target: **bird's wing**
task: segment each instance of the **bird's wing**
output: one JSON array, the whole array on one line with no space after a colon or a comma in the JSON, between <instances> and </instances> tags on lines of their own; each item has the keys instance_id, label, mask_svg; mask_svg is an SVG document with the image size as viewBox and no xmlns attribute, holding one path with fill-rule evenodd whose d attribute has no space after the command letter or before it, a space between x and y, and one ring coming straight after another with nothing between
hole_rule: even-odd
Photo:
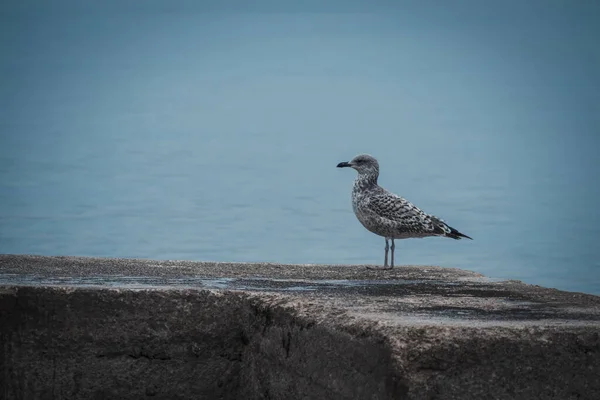
<instances>
[{"instance_id":1,"label":"bird's wing","mask_svg":"<svg viewBox=\"0 0 600 400\"><path fill-rule=\"evenodd\" d=\"M443 235L450 232L449 227L440 219L425 213L420 209L402 197L387 193L370 197L369 206L375 213L381 217L397 223L408 231Z\"/></svg>"}]
</instances>

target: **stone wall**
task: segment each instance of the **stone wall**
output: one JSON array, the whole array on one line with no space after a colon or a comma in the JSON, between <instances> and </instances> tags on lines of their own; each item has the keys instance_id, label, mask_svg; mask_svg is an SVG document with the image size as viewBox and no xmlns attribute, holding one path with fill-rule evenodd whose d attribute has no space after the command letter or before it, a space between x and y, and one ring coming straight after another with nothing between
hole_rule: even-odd
<instances>
[{"instance_id":1,"label":"stone wall","mask_svg":"<svg viewBox=\"0 0 600 400\"><path fill-rule=\"evenodd\" d=\"M0 255L0 399L7 399L229 399L525 399L600 399L600 297L537 287L514 281L492 282L473 272L437 267L400 267L387 272L365 270L364 266L335 266L220 263Z\"/></svg>"},{"instance_id":2,"label":"stone wall","mask_svg":"<svg viewBox=\"0 0 600 400\"><path fill-rule=\"evenodd\" d=\"M220 292L189 290L138 290L32 287L4 287L0 293L1 328L1 393L3 399L135 399L147 397L170 399L439 399L525 398L600 399L600 342L598 331L571 329L564 331L539 328L497 329L404 327L390 336L373 324L357 321L347 324L334 317L330 320L295 315L293 306L272 295Z\"/></svg>"}]
</instances>

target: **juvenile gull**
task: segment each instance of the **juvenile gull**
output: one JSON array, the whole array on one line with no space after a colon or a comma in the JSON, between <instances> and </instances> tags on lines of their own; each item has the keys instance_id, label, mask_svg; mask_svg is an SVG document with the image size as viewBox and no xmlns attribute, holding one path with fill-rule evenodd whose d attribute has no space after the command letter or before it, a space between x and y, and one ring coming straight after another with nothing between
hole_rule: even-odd
<instances>
[{"instance_id":1,"label":"juvenile gull","mask_svg":"<svg viewBox=\"0 0 600 400\"><path fill-rule=\"evenodd\" d=\"M393 269L394 262L395 239L420 238L431 236L442 236L458 240L464 238L472 239L446 224L443 220L432 215L427 214L403 198L388 191L379 186L377 182L379 174L379 164L375 158L366 154L356 155L350 162L342 162L337 165L338 168L350 167L356 170L358 174L354 182L352 193L352 204L355 215L366 229L385 238L385 260L383 269ZM391 242L391 262L388 268L389 239Z\"/></svg>"}]
</instances>

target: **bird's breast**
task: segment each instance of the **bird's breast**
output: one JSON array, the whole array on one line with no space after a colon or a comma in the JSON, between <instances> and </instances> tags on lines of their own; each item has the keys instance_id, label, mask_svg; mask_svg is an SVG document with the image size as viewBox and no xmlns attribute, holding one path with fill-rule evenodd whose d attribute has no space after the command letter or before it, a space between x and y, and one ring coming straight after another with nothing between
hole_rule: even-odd
<instances>
[{"instance_id":1,"label":"bird's breast","mask_svg":"<svg viewBox=\"0 0 600 400\"><path fill-rule=\"evenodd\" d=\"M391 236L392 232L392 228L389 223L387 223L379 216L375 214L369 206L368 196L364 196L359 193L353 193L352 200L353 210L358 220L365 228L373 233L383 236Z\"/></svg>"}]
</instances>

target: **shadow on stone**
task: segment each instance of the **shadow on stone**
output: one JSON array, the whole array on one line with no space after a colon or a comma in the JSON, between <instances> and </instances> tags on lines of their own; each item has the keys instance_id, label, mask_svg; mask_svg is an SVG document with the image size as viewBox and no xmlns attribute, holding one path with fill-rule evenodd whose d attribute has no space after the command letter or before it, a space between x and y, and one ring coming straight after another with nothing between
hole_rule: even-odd
<instances>
[{"instance_id":1,"label":"shadow on stone","mask_svg":"<svg viewBox=\"0 0 600 400\"><path fill-rule=\"evenodd\" d=\"M1 294L2 384L4 399L39 398L91 399L96 398L140 398L146 396L169 399L216 398L228 399L339 398L392 398L408 390L397 376L390 351L382 337L374 334L358 337L298 319L281 307L263 304L258 299L239 293L213 293L205 291L134 291L25 287Z\"/></svg>"}]
</instances>

